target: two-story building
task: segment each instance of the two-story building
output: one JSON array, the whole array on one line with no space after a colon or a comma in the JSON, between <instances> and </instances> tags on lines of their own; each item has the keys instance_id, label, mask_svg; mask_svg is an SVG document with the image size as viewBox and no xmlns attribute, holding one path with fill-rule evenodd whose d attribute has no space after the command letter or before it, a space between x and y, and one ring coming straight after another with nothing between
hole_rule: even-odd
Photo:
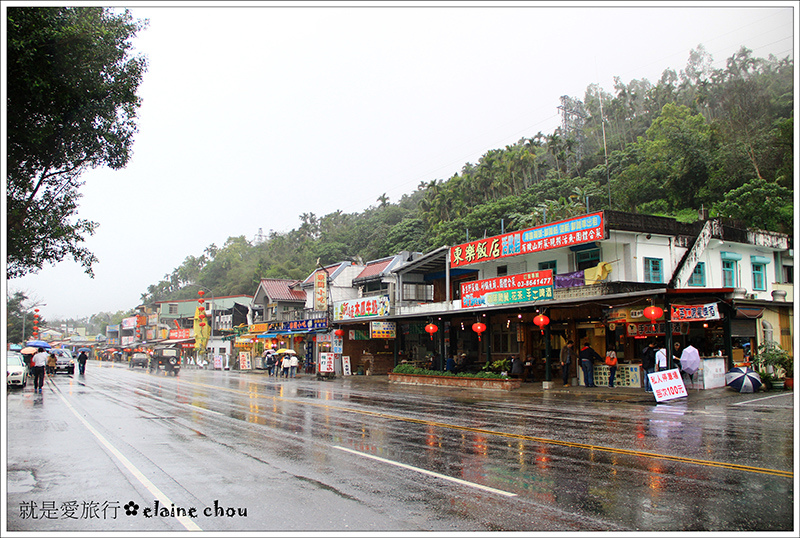
<instances>
[{"instance_id":1,"label":"two-story building","mask_svg":"<svg viewBox=\"0 0 800 538\"><path fill-rule=\"evenodd\" d=\"M765 337L775 338L793 353L791 346L793 319L791 297L793 256L787 235L747 229L722 219L708 219L686 224L670 218L610 211L601 211L567 220L438 249L398 266L393 294L386 300L354 305L349 314L334 316L334 323L343 330L342 353L358 354L367 331L355 328L366 323L391 321L397 324L394 363L404 360L442 368L446 356L466 354L466 367L478 367L488 361L519 355L531 361L531 377L549 381L554 360L567 341L588 342L602 355L608 349L615 349L624 370L620 383L641 384L640 372L635 367L648 340L655 337L663 347L695 345L708 360L716 358L716 383L727 368L743 359ZM646 306L660 307L662 315L656 319L645 318ZM571 377L581 377L573 362Z\"/></svg>"}]
</instances>

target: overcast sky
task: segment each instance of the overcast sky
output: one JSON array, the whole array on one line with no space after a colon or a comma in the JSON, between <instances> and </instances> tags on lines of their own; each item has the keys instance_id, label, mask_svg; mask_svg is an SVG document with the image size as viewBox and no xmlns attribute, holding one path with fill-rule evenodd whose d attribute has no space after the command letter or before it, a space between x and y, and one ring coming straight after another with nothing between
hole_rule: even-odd
<instances>
[{"instance_id":1,"label":"overcast sky","mask_svg":"<svg viewBox=\"0 0 800 538\"><path fill-rule=\"evenodd\" d=\"M425 181L448 178L487 152L541 132L549 134L559 125L558 102L562 94L582 99L588 85L596 83L613 93L613 78L658 80L665 69L684 69L691 49L702 44L721 68L732 53L745 45L758 57L794 55L795 2L733 3L552 3L497 2L473 4L351 3L358 6L251 2L198 5L182 2L173 7L136 7L151 4L129 2L133 16L151 21L134 41L150 65L139 91L143 101L132 159L125 170L95 169L84 174L79 216L101 224L85 244L99 259L93 280L69 259L38 274L6 281L7 292L21 291L48 305L39 308L46 319L88 316L96 312L126 310L139 305L141 295L191 255L199 256L209 244L223 245L228 237L243 235L252 241L259 230L285 232L298 227L300 213L362 212L385 193L393 203Z\"/></svg>"}]
</instances>

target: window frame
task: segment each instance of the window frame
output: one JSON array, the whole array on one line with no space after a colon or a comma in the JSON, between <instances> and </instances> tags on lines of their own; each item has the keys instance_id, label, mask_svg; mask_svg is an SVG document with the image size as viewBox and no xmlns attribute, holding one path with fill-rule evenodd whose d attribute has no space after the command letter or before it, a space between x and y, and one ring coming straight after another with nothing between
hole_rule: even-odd
<instances>
[{"instance_id":1,"label":"window frame","mask_svg":"<svg viewBox=\"0 0 800 538\"><path fill-rule=\"evenodd\" d=\"M694 286L705 287L705 262L698 262L693 270L687 283L688 286Z\"/></svg>"},{"instance_id":2,"label":"window frame","mask_svg":"<svg viewBox=\"0 0 800 538\"><path fill-rule=\"evenodd\" d=\"M645 282L652 283L663 283L663 258L658 258L644 257L644 272L643 277Z\"/></svg>"}]
</instances>

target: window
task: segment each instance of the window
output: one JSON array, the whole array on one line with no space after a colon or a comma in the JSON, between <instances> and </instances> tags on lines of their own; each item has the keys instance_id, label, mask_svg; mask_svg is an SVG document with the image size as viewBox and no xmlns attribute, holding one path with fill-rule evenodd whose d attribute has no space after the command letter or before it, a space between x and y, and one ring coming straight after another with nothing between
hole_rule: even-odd
<instances>
[{"instance_id":1,"label":"window","mask_svg":"<svg viewBox=\"0 0 800 538\"><path fill-rule=\"evenodd\" d=\"M178 305L176 304L169 304L168 307L168 313L171 314L178 314Z\"/></svg>"},{"instance_id":2,"label":"window","mask_svg":"<svg viewBox=\"0 0 800 538\"><path fill-rule=\"evenodd\" d=\"M762 291L766 290L765 279L765 265L758 263L752 263L753 283L753 289Z\"/></svg>"},{"instance_id":3,"label":"window","mask_svg":"<svg viewBox=\"0 0 800 538\"><path fill-rule=\"evenodd\" d=\"M500 277L508 275L508 267L507 265L497 266L497 277Z\"/></svg>"},{"instance_id":4,"label":"window","mask_svg":"<svg viewBox=\"0 0 800 538\"><path fill-rule=\"evenodd\" d=\"M688 284L690 286L705 286L705 269L704 262L698 262L695 267L689 279Z\"/></svg>"},{"instance_id":5,"label":"window","mask_svg":"<svg viewBox=\"0 0 800 538\"><path fill-rule=\"evenodd\" d=\"M402 299L408 301L432 301L434 293L433 285L407 283L403 283Z\"/></svg>"},{"instance_id":6,"label":"window","mask_svg":"<svg viewBox=\"0 0 800 538\"><path fill-rule=\"evenodd\" d=\"M580 251L576 252L576 260L577 270L582 270L593 267L599 264L600 260L600 249L596 247L596 249Z\"/></svg>"},{"instance_id":7,"label":"window","mask_svg":"<svg viewBox=\"0 0 800 538\"><path fill-rule=\"evenodd\" d=\"M662 259L650 258L644 258L644 278L645 282L658 283L663 283L663 276L662 267L663 263Z\"/></svg>"},{"instance_id":8,"label":"window","mask_svg":"<svg viewBox=\"0 0 800 538\"><path fill-rule=\"evenodd\" d=\"M766 290L766 267L770 262L770 258L763 256L753 255L755 256L750 256L753 278L753 290L764 291Z\"/></svg>"},{"instance_id":9,"label":"window","mask_svg":"<svg viewBox=\"0 0 800 538\"><path fill-rule=\"evenodd\" d=\"M517 339L517 322L507 324L503 323L493 325L492 342L492 351L496 353L519 353L519 343Z\"/></svg>"},{"instance_id":10,"label":"window","mask_svg":"<svg viewBox=\"0 0 800 538\"><path fill-rule=\"evenodd\" d=\"M737 264L735 260L722 260L723 280L723 287L737 287L737 281L736 277L737 271Z\"/></svg>"},{"instance_id":11,"label":"window","mask_svg":"<svg viewBox=\"0 0 800 538\"><path fill-rule=\"evenodd\" d=\"M541 262L537 265L539 270L544 270L551 269L553 274L556 274L556 262L557 261L554 260L550 261Z\"/></svg>"}]
</instances>

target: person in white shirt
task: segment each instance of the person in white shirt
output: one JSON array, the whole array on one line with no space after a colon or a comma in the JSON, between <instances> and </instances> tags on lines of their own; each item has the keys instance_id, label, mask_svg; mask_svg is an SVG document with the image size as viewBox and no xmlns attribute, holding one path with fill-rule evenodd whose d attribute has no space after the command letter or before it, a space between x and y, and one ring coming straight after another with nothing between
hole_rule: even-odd
<instances>
[{"instance_id":1,"label":"person in white shirt","mask_svg":"<svg viewBox=\"0 0 800 538\"><path fill-rule=\"evenodd\" d=\"M290 365L291 361L288 355L289 354L285 354L282 359L281 364L282 369L281 376L282 377L288 378L289 377Z\"/></svg>"},{"instance_id":2,"label":"person in white shirt","mask_svg":"<svg viewBox=\"0 0 800 538\"><path fill-rule=\"evenodd\" d=\"M291 378L295 378L297 373L297 371L299 364L299 360L297 356L298 355L291 355L290 360L290 376Z\"/></svg>"},{"instance_id":3,"label":"person in white shirt","mask_svg":"<svg viewBox=\"0 0 800 538\"><path fill-rule=\"evenodd\" d=\"M656 360L657 366L658 371L666 370L668 366L667 355L666 349L661 348L656 351Z\"/></svg>"},{"instance_id":4,"label":"person in white shirt","mask_svg":"<svg viewBox=\"0 0 800 538\"><path fill-rule=\"evenodd\" d=\"M49 355L41 346L33 357L31 362L33 367L34 381L34 391L41 393L43 386L47 362Z\"/></svg>"}]
</instances>

